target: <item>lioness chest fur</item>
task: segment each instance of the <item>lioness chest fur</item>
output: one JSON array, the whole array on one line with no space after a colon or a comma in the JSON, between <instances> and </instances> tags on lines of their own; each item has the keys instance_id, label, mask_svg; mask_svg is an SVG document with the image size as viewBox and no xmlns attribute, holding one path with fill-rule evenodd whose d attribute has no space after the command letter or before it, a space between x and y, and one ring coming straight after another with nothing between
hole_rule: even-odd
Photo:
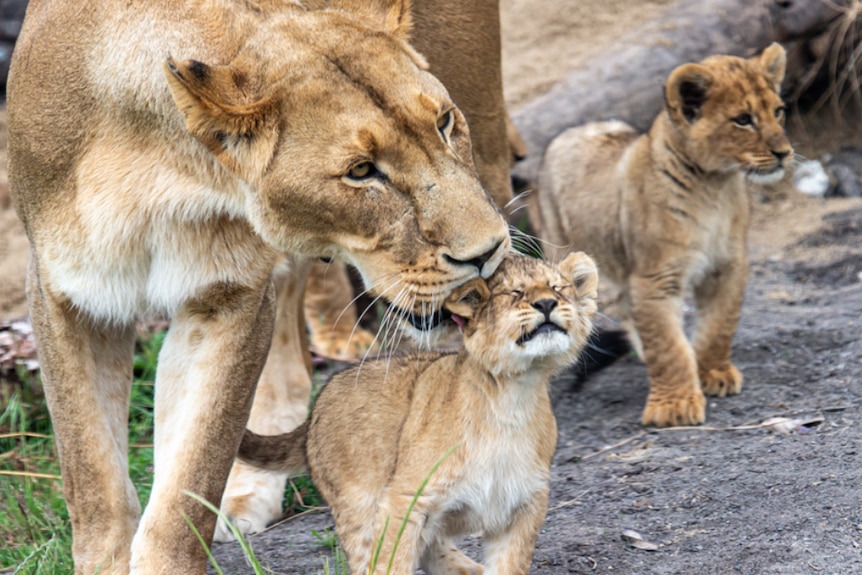
<instances>
[{"instance_id":1,"label":"lioness chest fur","mask_svg":"<svg viewBox=\"0 0 862 575\"><path fill-rule=\"evenodd\" d=\"M640 135L622 122L593 123L564 132L548 148L541 171L536 202L538 225L549 246L584 250L595 258L603 277L619 291L619 311L633 343L648 366L650 389L642 423L664 426L702 423L706 417L704 393L722 396L740 392L743 376L730 360L732 338L738 322L747 273L746 237L749 220L749 200L745 178L757 183L778 182L791 159L792 149L783 130L784 109L779 93L785 69L785 51L775 43L758 56L748 59L717 55L697 64L686 64L674 70L665 85L666 105L647 134ZM682 320L683 295L691 287L698 310L696 339L692 348L684 334Z\"/></svg>"},{"instance_id":2,"label":"lioness chest fur","mask_svg":"<svg viewBox=\"0 0 862 575\"><path fill-rule=\"evenodd\" d=\"M548 394L549 377L575 360L590 333L598 278L592 260L578 252L555 266L511 253L489 280L475 280L456 291L446 305L464 332L464 347L457 353L423 353L368 362L335 375L319 396L308 422L293 432L280 436L262 436L246 431L239 457L255 465L279 470L309 467L313 480L332 509L338 536L354 574L367 573L376 542L385 533L377 571L384 572L393 548L395 536L422 481L449 449L455 448L432 475L412 510L394 556L393 573L412 573L419 563L429 573L481 572L481 568L456 549L451 538L481 531L485 538L486 564L494 573L527 573L533 546L547 509L549 468L556 444L556 426Z\"/></svg>"}]
</instances>

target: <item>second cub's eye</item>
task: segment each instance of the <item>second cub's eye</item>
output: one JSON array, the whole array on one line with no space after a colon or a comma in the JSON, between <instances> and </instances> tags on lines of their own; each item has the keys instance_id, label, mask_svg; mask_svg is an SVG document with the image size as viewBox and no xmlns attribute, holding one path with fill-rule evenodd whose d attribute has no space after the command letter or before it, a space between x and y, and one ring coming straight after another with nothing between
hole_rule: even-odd
<instances>
[{"instance_id":1,"label":"second cub's eye","mask_svg":"<svg viewBox=\"0 0 862 575\"><path fill-rule=\"evenodd\" d=\"M734 123L740 126L749 126L753 124L753 119L750 114L744 113L746 114L741 114L733 119Z\"/></svg>"},{"instance_id":2,"label":"second cub's eye","mask_svg":"<svg viewBox=\"0 0 862 575\"><path fill-rule=\"evenodd\" d=\"M348 178L359 181L368 179L379 175L379 172L376 167L372 162L362 162L355 165L348 171L347 176Z\"/></svg>"},{"instance_id":3,"label":"second cub's eye","mask_svg":"<svg viewBox=\"0 0 862 575\"><path fill-rule=\"evenodd\" d=\"M784 116L786 109L784 106L781 106L775 109L775 118L780 119Z\"/></svg>"},{"instance_id":4,"label":"second cub's eye","mask_svg":"<svg viewBox=\"0 0 862 575\"><path fill-rule=\"evenodd\" d=\"M448 141L450 135L454 126L454 113L450 110L438 117L436 125L439 132L444 140Z\"/></svg>"},{"instance_id":5,"label":"second cub's eye","mask_svg":"<svg viewBox=\"0 0 862 575\"><path fill-rule=\"evenodd\" d=\"M520 298L524 296L524 292L520 290L512 290L511 295L516 298Z\"/></svg>"}]
</instances>

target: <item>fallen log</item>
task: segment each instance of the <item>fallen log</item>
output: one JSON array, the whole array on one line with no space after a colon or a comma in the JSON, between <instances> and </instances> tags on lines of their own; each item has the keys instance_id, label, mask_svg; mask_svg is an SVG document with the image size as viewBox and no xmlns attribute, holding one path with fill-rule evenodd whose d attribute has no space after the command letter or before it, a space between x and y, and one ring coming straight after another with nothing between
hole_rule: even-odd
<instances>
[{"instance_id":1,"label":"fallen log","mask_svg":"<svg viewBox=\"0 0 862 575\"><path fill-rule=\"evenodd\" d=\"M528 157L513 168L513 176L527 182L534 182L545 149L552 139L567 128L590 121L616 119L625 121L642 131L648 127L661 107L663 84L669 73L681 63L700 60L711 54L753 55L774 41L796 40L822 33L828 25L844 13L844 4L853 0L772 0L760 2L748 0L679 0L659 16L620 38L613 51L570 73L550 90L516 111L512 118L528 148Z\"/></svg>"}]
</instances>

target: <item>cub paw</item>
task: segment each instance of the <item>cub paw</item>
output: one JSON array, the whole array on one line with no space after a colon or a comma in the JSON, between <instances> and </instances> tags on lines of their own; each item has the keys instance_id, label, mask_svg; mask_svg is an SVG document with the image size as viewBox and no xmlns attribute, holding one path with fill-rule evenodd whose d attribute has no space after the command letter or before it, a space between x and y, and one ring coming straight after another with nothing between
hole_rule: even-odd
<instances>
[{"instance_id":1,"label":"cub paw","mask_svg":"<svg viewBox=\"0 0 862 575\"><path fill-rule=\"evenodd\" d=\"M282 516L282 504L287 474L278 474L257 469L237 462L232 470L222 501L221 510L231 524L244 535L261 531ZM231 541L235 539L231 530L222 518L218 518L213 540L221 542Z\"/></svg>"},{"instance_id":2,"label":"cub paw","mask_svg":"<svg viewBox=\"0 0 862 575\"><path fill-rule=\"evenodd\" d=\"M342 361L354 361L362 358L370 350L376 347L374 335L366 330L357 327L355 331L340 332L322 328L312 331L310 345L311 349L320 356L330 359Z\"/></svg>"},{"instance_id":3,"label":"cub paw","mask_svg":"<svg viewBox=\"0 0 862 575\"><path fill-rule=\"evenodd\" d=\"M742 387L743 381L743 376L739 370L731 363L724 367L705 370L700 372L701 388L705 394L722 397L739 393Z\"/></svg>"},{"instance_id":4,"label":"cub paw","mask_svg":"<svg viewBox=\"0 0 862 575\"><path fill-rule=\"evenodd\" d=\"M660 427L668 427L699 424L705 421L706 400L702 392L699 390L685 395L669 397L665 396L657 397L650 393L642 417L642 424L647 425L654 425Z\"/></svg>"}]
</instances>

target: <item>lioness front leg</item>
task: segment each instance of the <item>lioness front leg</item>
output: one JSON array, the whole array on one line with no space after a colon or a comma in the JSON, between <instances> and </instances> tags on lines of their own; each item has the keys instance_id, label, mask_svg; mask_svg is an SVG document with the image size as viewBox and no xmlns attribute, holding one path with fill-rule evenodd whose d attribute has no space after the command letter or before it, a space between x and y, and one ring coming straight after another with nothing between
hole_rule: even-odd
<instances>
[{"instance_id":1,"label":"lioness front leg","mask_svg":"<svg viewBox=\"0 0 862 575\"><path fill-rule=\"evenodd\" d=\"M185 517L198 529L207 543L211 540L217 516L183 492L187 489L215 504L219 502L247 420L256 383L264 363L271 339L275 310L274 289L268 275L262 285L253 287L229 283L213 285L185 304L174 317L162 350L156 378L155 435L154 439L155 469L151 498L132 543L132 572L144 574L179 573L204 573L206 565L206 551L189 529Z\"/></svg>"},{"instance_id":2,"label":"lioness front leg","mask_svg":"<svg viewBox=\"0 0 862 575\"><path fill-rule=\"evenodd\" d=\"M42 381L51 415L63 478L63 488L73 530L73 553L76 575L128 574L131 542L141 511L136 492L128 476L128 408L132 379L132 367L135 333L133 326L100 326L71 306L69 300L53 294L50 285L42 285L37 260L31 253L27 291L33 327L39 347Z\"/></svg>"},{"instance_id":3,"label":"lioness front leg","mask_svg":"<svg viewBox=\"0 0 862 575\"><path fill-rule=\"evenodd\" d=\"M704 394L722 396L740 393L743 381L743 375L731 362L731 342L737 327L744 295L748 267L746 255L742 253L736 260L705 279L701 284L695 287L695 295L698 314L698 322L694 347L696 352L700 381Z\"/></svg>"},{"instance_id":4,"label":"lioness front leg","mask_svg":"<svg viewBox=\"0 0 862 575\"><path fill-rule=\"evenodd\" d=\"M311 347L316 353L328 358L345 361L353 361L362 358L365 353L374 343L374 335L358 325L358 319L353 299L353 288L349 278L346 263L314 261L311 265L304 302L305 316L310 333Z\"/></svg>"},{"instance_id":5,"label":"lioness front leg","mask_svg":"<svg viewBox=\"0 0 862 575\"><path fill-rule=\"evenodd\" d=\"M547 488L535 495L533 500L518 510L511 525L504 531L500 533L485 533L487 572L496 575L523 575L529 572L534 546L540 530L544 522L547 510L548 492Z\"/></svg>"},{"instance_id":6,"label":"lioness front leg","mask_svg":"<svg viewBox=\"0 0 862 575\"><path fill-rule=\"evenodd\" d=\"M303 295L310 262L303 257L291 257L279 264L273 274L277 300L276 322L271 345L256 392L247 428L259 434L272 435L289 432L303 422L307 417L311 386L311 368L303 318ZM281 516L287 474L261 470L237 461L231 471L221 505L222 512L243 534L258 532ZM214 537L215 541L228 541L235 538L223 520L219 519Z\"/></svg>"},{"instance_id":7,"label":"lioness front leg","mask_svg":"<svg viewBox=\"0 0 862 575\"><path fill-rule=\"evenodd\" d=\"M630 290L632 301L632 317L643 346L643 358L647 367L650 383L649 394L642 418L643 425L656 425L661 427L698 424L705 420L705 399L699 384L695 354L684 333L681 314L682 300L678 281L674 287L674 293L668 293L666 278L658 282L654 276L630 278Z\"/></svg>"}]
</instances>

